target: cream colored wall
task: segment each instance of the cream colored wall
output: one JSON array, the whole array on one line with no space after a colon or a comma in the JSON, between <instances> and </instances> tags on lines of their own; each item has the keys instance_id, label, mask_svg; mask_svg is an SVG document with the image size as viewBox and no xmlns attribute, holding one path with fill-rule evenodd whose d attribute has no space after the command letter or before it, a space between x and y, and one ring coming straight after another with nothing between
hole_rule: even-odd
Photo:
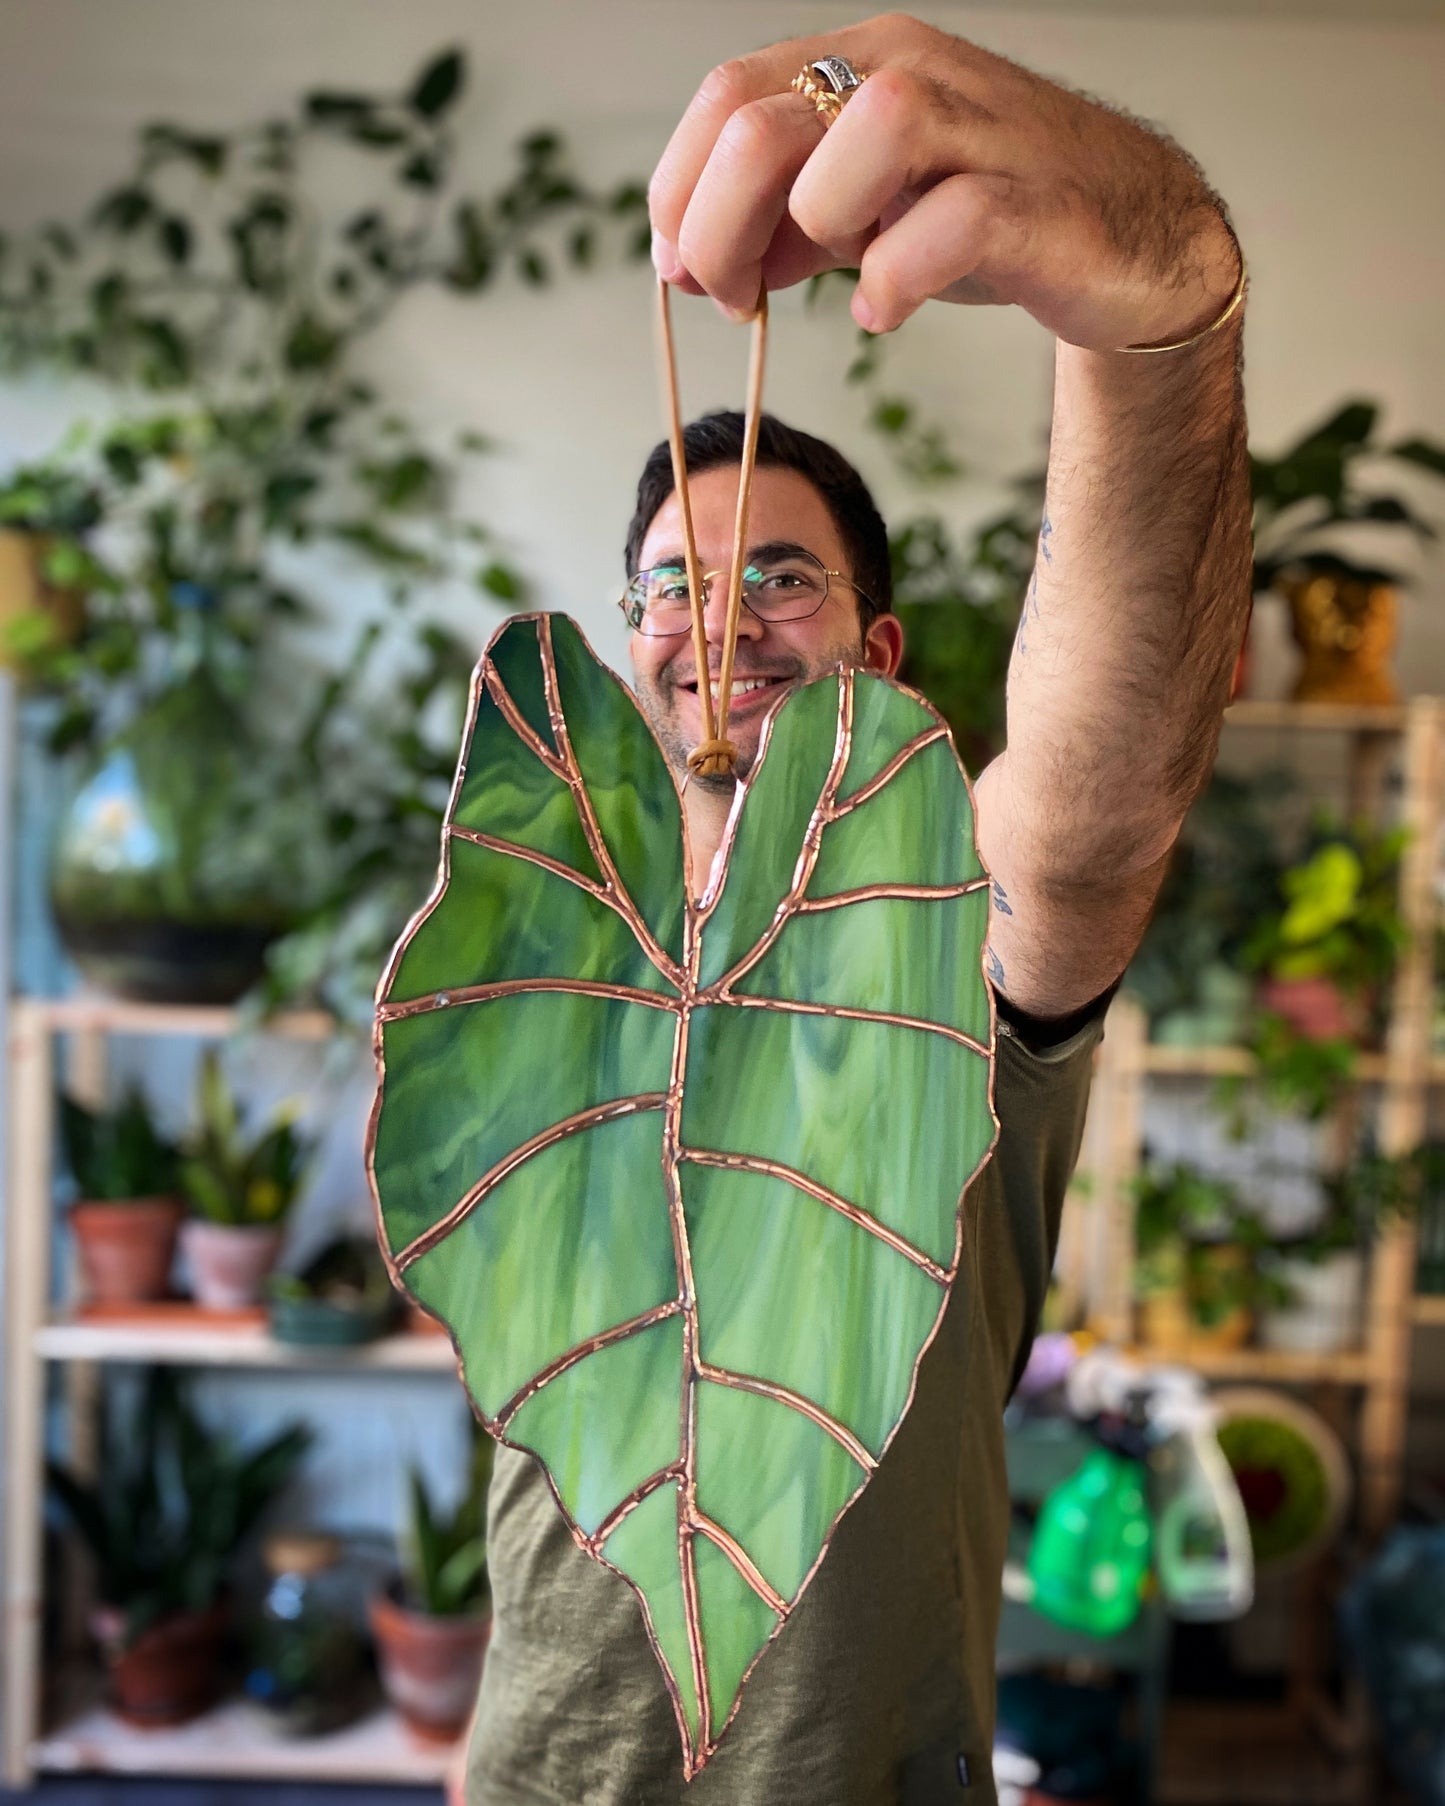
<instances>
[{"instance_id":1,"label":"cream colored wall","mask_svg":"<svg viewBox=\"0 0 1445 1806\"><path fill-rule=\"evenodd\" d=\"M1163 123L1193 151L1231 203L1255 273L1248 332L1250 402L1256 443L1273 447L1347 393L1382 397L1394 429L1445 434L1445 154L1438 97L1445 82L1445 30L1421 24L1281 18L1061 11L940 4L918 9L925 17ZM483 181L517 134L540 123L563 124L598 178L646 172L695 84L714 61L793 32L823 31L850 13L817 0L535 0L529 5L381 0L0 0L0 221L76 210L122 168L131 127L153 117L240 123L316 84L389 83L446 42L469 46L473 78L462 119L466 165ZM637 463L658 433L647 272L635 266L536 293L509 289L472 304L439 295L415 296L375 348L377 370L412 409L494 434L502 449L479 476L474 500L537 579L542 602L576 612L613 658L624 650L609 607ZM901 387L923 397L952 427L976 477L940 499L963 517L987 502L980 483L1038 462L1045 428L1051 357L1044 334L1022 315L933 307L905 330L893 356ZM887 512L909 503L839 379L850 341L842 309L805 318L795 295L779 305L768 398L782 415L838 440L876 481ZM683 309L686 401L695 410L739 397L745 344L700 303ZM1438 557L1408 608L1402 663L1408 688L1445 687L1444 575ZM36 389L0 396L0 453L39 448L53 430L54 398ZM487 624L473 602L452 599L483 635Z\"/></svg>"}]
</instances>

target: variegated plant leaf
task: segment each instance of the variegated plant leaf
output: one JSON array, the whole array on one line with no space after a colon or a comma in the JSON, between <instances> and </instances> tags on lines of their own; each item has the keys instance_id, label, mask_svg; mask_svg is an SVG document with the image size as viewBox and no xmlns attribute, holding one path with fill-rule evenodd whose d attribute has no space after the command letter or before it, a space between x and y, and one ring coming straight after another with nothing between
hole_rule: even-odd
<instances>
[{"instance_id":1,"label":"variegated plant leaf","mask_svg":"<svg viewBox=\"0 0 1445 1806\"><path fill-rule=\"evenodd\" d=\"M378 993L379 1089L369 1137L369 1161L393 1274L451 1330L474 1405L491 1432L543 1460L579 1545L636 1587L676 1710L689 1775L714 1751L752 1665L786 1619L900 1423L960 1257L961 1195L992 1149L992 1003L980 968L988 900L967 785L943 722L910 690L867 673L838 673L794 691L771 719L703 900L687 900L681 804L675 782L633 699L564 616L529 616L503 626L478 667L435 890L398 945Z\"/></svg>"}]
</instances>

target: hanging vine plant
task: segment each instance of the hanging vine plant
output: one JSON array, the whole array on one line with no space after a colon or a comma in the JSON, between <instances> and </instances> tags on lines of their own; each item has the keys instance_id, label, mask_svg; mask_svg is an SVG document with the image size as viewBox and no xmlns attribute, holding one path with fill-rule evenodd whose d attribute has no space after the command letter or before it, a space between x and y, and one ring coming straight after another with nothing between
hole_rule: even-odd
<instances>
[{"instance_id":1,"label":"hanging vine plant","mask_svg":"<svg viewBox=\"0 0 1445 1806\"><path fill-rule=\"evenodd\" d=\"M223 134L156 122L140 130L133 168L77 222L50 222L0 241L0 370L49 369L113 384L123 398L122 414L101 432L69 434L54 454L16 473L0 502L0 516L28 530L46 584L81 603L79 615L31 607L11 612L3 627L9 658L63 700L55 746L95 746L173 679L193 595L208 598L207 652L219 687L249 714L263 747L241 836L268 838L295 928L273 948L258 1003L318 1001L357 1021L368 1015L374 977L431 862L474 648L414 612L419 594L458 578L505 605L524 599L526 582L488 526L457 509L459 476L487 447L480 434L424 434L358 371L357 351L409 293L427 285L472 298L505 280L539 286L604 254L645 255L645 191L633 181L602 189L581 181L558 135L540 130L521 140L505 178L489 192L460 193L454 176L466 58L456 49L433 57L396 93L316 90L289 114ZM315 600L340 574L365 575L384 589L394 613L362 622L338 664L323 665L298 631L325 614ZM61 487L85 492L84 514L35 509ZM384 663L390 690L386 708L366 680ZM328 195L350 192L344 206L323 201L315 174L325 159Z\"/></svg>"}]
</instances>

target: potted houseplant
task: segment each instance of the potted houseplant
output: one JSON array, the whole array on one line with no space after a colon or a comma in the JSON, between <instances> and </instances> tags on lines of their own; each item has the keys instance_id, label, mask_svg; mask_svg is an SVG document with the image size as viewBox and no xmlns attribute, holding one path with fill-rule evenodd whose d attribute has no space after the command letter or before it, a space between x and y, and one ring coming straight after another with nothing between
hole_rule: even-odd
<instances>
[{"instance_id":1,"label":"potted houseplant","mask_svg":"<svg viewBox=\"0 0 1445 1806\"><path fill-rule=\"evenodd\" d=\"M280 1341L313 1346L345 1346L373 1340L387 1333L398 1314L399 1296L392 1284L374 1235L366 1238L343 1236L330 1241L299 1273L273 1275L268 1285L271 1334Z\"/></svg>"},{"instance_id":2,"label":"potted houseplant","mask_svg":"<svg viewBox=\"0 0 1445 1806\"><path fill-rule=\"evenodd\" d=\"M176 1375L159 1368L149 1373L138 1408L122 1434L109 1422L97 1481L84 1480L56 1465L49 1474L60 1503L96 1560L99 1602L90 1624L108 1671L114 1704L122 1716L145 1726L171 1725L196 1716L213 1702L228 1614L226 1583L228 1564L262 1512L288 1480L310 1440L310 1431L296 1424L248 1452L209 1432L196 1416Z\"/></svg>"},{"instance_id":3,"label":"potted houseplant","mask_svg":"<svg viewBox=\"0 0 1445 1806\"><path fill-rule=\"evenodd\" d=\"M0 484L0 664L24 668L32 656L73 643L83 629L85 592L98 568L86 548L86 538L103 516L97 488L79 474L41 462L17 467Z\"/></svg>"},{"instance_id":4,"label":"potted houseplant","mask_svg":"<svg viewBox=\"0 0 1445 1806\"><path fill-rule=\"evenodd\" d=\"M1398 568L1357 557L1362 535L1370 542L1407 533L1420 542L1435 538L1437 529L1403 497L1357 483L1358 467L1401 466L1436 477L1445 476L1445 448L1417 437L1385 445L1376 435L1379 408L1372 402L1354 399L1276 458L1251 457L1255 534L1254 593L1274 590L1289 602L1293 632L1305 659L1293 693L1294 700L1382 706L1398 700L1388 661L1395 637L1396 594L1407 578Z\"/></svg>"},{"instance_id":5,"label":"potted houseplant","mask_svg":"<svg viewBox=\"0 0 1445 1806\"><path fill-rule=\"evenodd\" d=\"M1276 1244L1265 1264L1275 1291L1259 1315L1259 1339L1266 1348L1323 1354L1355 1346L1359 1339L1366 1255L1373 1238L1392 1221L1416 1210L1422 1189L1440 1165L1440 1155L1428 1147L1391 1157L1368 1147L1337 1172L1322 1179L1323 1207L1318 1221L1304 1235Z\"/></svg>"},{"instance_id":6,"label":"potted houseplant","mask_svg":"<svg viewBox=\"0 0 1445 1806\"><path fill-rule=\"evenodd\" d=\"M1320 819L1302 859L1282 874L1277 905L1261 919L1244 952L1246 964L1262 975L1258 999L1262 1009L1283 1019L1301 1037L1320 1040L1360 1038L1375 994L1391 974L1407 934L1397 906L1398 866L1408 832L1402 828L1379 834L1363 827L1353 830Z\"/></svg>"},{"instance_id":7,"label":"potted houseplant","mask_svg":"<svg viewBox=\"0 0 1445 1806\"><path fill-rule=\"evenodd\" d=\"M303 1185L312 1145L299 1134L290 1108L280 1109L254 1139L249 1136L215 1050L209 1048L202 1060L198 1090L198 1126L184 1142L179 1172L181 1189L192 1213L182 1228L182 1242L190 1267L194 1295L203 1308L222 1310L244 1309L259 1302L263 1283L281 1251L287 1216Z\"/></svg>"},{"instance_id":8,"label":"potted houseplant","mask_svg":"<svg viewBox=\"0 0 1445 1806\"><path fill-rule=\"evenodd\" d=\"M451 1742L462 1732L473 1710L491 1628L486 1557L486 1503L493 1456L493 1443L479 1430L474 1430L467 1490L449 1517L436 1508L418 1471L410 1474L411 1512L401 1575L371 1600L370 1617L383 1684L388 1697L412 1729L427 1739Z\"/></svg>"},{"instance_id":9,"label":"potted houseplant","mask_svg":"<svg viewBox=\"0 0 1445 1806\"><path fill-rule=\"evenodd\" d=\"M1166 1355L1184 1358L1196 1350L1239 1347L1250 1337L1255 1294L1254 1249L1260 1237L1258 1218L1229 1185L1178 1161L1169 1167L1147 1165L1134 1179L1136 1263L1135 1286L1142 1343Z\"/></svg>"},{"instance_id":10,"label":"potted houseplant","mask_svg":"<svg viewBox=\"0 0 1445 1806\"><path fill-rule=\"evenodd\" d=\"M76 1244L82 1294L93 1305L120 1305L156 1300L165 1295L184 1207L178 1194L177 1147L158 1132L143 1094L133 1087L116 1109L93 1111L66 1095L60 1099L61 1130L67 1160L79 1194L67 1213Z\"/></svg>"}]
</instances>

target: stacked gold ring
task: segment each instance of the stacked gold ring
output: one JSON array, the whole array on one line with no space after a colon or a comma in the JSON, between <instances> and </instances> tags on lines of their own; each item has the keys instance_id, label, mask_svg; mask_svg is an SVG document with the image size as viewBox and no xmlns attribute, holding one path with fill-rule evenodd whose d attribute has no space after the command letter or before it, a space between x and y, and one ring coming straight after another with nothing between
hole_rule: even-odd
<instances>
[{"instance_id":1,"label":"stacked gold ring","mask_svg":"<svg viewBox=\"0 0 1445 1806\"><path fill-rule=\"evenodd\" d=\"M828 55L805 66L792 80L790 87L812 103L827 128L836 121L846 103L866 79L846 58Z\"/></svg>"}]
</instances>

